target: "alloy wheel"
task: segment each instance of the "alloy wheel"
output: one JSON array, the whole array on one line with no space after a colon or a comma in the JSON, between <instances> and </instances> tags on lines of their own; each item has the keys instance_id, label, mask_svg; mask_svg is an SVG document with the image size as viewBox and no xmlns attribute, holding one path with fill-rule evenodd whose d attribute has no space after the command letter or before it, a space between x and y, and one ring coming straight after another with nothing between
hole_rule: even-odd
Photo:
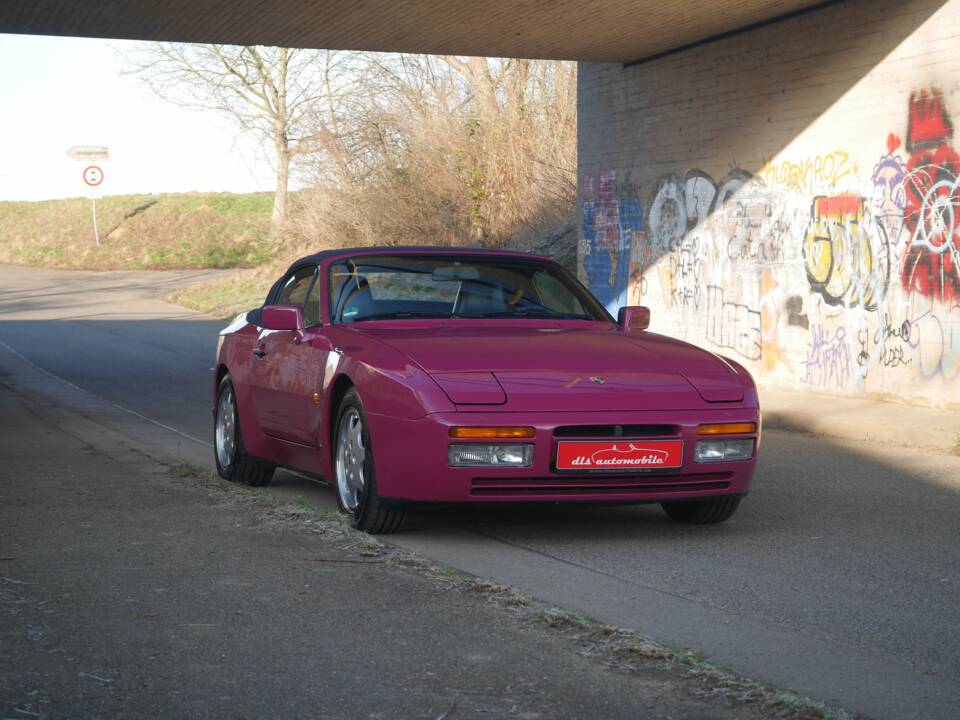
<instances>
[{"instance_id":1,"label":"alloy wheel","mask_svg":"<svg viewBox=\"0 0 960 720\"><path fill-rule=\"evenodd\" d=\"M215 429L215 439L217 458L222 468L227 469L233 463L236 450L236 411L233 398L232 388L228 387L221 393L217 408L217 419Z\"/></svg>"},{"instance_id":2,"label":"alloy wheel","mask_svg":"<svg viewBox=\"0 0 960 720\"><path fill-rule=\"evenodd\" d=\"M358 507L365 484L366 449L363 442L363 421L357 409L349 406L342 415L337 436L336 459L336 472L337 486L341 504L349 511L354 511Z\"/></svg>"}]
</instances>

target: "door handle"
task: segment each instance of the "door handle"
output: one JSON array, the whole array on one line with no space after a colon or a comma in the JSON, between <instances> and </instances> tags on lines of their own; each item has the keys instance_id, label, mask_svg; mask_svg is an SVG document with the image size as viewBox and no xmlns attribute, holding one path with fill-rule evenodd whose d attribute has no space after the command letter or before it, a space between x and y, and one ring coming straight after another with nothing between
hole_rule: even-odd
<instances>
[{"instance_id":1,"label":"door handle","mask_svg":"<svg viewBox=\"0 0 960 720\"><path fill-rule=\"evenodd\" d=\"M264 357L268 353L263 346L257 346L251 351L254 355L260 358Z\"/></svg>"}]
</instances>

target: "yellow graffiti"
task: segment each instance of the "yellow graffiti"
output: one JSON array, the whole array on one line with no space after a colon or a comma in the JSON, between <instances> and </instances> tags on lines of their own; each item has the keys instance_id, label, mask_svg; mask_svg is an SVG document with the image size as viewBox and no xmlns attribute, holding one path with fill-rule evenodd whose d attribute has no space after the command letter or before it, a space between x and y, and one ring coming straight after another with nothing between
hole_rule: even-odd
<instances>
[{"instance_id":1,"label":"yellow graffiti","mask_svg":"<svg viewBox=\"0 0 960 720\"><path fill-rule=\"evenodd\" d=\"M850 162L848 152L836 150L825 154L806 158L797 162L786 160L775 162L771 159L766 162L758 174L768 186L780 186L809 195L828 190L836 189L844 179L856 177L858 164Z\"/></svg>"},{"instance_id":2,"label":"yellow graffiti","mask_svg":"<svg viewBox=\"0 0 960 720\"><path fill-rule=\"evenodd\" d=\"M877 295L885 289L889 274L888 260L884 251L884 237L872 237L870 222L865 219L864 200L856 195L817 196L813 201L811 219L805 235L803 250L810 288L820 293L829 305L861 305L869 310L876 306ZM875 227L876 234L883 235Z\"/></svg>"}]
</instances>

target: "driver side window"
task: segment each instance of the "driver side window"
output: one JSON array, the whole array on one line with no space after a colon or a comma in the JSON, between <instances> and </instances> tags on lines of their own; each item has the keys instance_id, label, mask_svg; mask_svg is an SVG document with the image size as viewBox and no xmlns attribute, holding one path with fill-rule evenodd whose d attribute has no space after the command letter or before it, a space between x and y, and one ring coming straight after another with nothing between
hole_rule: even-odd
<instances>
[{"instance_id":1,"label":"driver side window","mask_svg":"<svg viewBox=\"0 0 960 720\"><path fill-rule=\"evenodd\" d=\"M320 295L320 281L319 274L316 274L307 296L303 309L305 327L313 327L321 324Z\"/></svg>"},{"instance_id":2,"label":"driver side window","mask_svg":"<svg viewBox=\"0 0 960 720\"><path fill-rule=\"evenodd\" d=\"M311 327L320 323L319 293L319 282L317 282L317 268L312 266L298 270L288 279L282 288L276 304L289 305L297 305L302 308L305 327Z\"/></svg>"}]
</instances>

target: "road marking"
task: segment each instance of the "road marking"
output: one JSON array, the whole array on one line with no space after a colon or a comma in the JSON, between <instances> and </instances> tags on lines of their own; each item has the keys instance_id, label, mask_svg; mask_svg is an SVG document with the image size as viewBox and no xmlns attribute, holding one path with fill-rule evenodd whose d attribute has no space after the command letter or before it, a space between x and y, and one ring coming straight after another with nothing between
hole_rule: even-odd
<instances>
[{"instance_id":1,"label":"road marking","mask_svg":"<svg viewBox=\"0 0 960 720\"><path fill-rule=\"evenodd\" d=\"M212 448L213 444L203 440L128 408L123 406L83 388L56 374L38 365L20 353L4 341L0 340L0 344L12 354L28 365L50 377L55 379L78 391L90 396L119 410L161 428L206 447Z\"/></svg>"}]
</instances>

